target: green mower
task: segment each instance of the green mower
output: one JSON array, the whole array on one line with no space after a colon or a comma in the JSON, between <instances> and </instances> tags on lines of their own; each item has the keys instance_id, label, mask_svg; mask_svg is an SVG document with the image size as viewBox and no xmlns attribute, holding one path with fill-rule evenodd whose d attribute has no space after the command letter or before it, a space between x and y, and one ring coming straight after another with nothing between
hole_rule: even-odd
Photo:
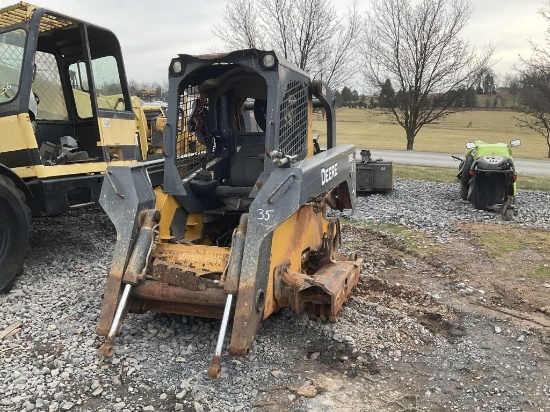
<instances>
[{"instance_id":1,"label":"green mower","mask_svg":"<svg viewBox=\"0 0 550 412\"><path fill-rule=\"evenodd\" d=\"M521 144L520 140L513 140L508 144L500 143L490 144L480 140L466 144L467 151L464 159L453 156L456 160L460 160L459 171L457 178L460 182L460 199L470 201L476 209L497 211L502 215L503 219L509 221L514 217L514 205L517 191L516 184L517 175L512 156L512 147L516 147Z\"/></svg>"}]
</instances>

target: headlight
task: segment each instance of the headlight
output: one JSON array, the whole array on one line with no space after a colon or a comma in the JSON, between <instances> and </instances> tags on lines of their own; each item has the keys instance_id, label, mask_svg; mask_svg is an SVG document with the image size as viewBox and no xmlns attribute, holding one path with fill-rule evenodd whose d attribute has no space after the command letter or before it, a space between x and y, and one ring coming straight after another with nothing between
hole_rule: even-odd
<instances>
[{"instance_id":1,"label":"headlight","mask_svg":"<svg viewBox=\"0 0 550 412\"><path fill-rule=\"evenodd\" d=\"M174 60L172 63L172 72L175 74L181 74L183 70L183 66L180 60Z\"/></svg>"},{"instance_id":2,"label":"headlight","mask_svg":"<svg viewBox=\"0 0 550 412\"><path fill-rule=\"evenodd\" d=\"M274 67L276 62L275 56L272 54L265 54L262 59L262 63L265 68L269 69Z\"/></svg>"}]
</instances>

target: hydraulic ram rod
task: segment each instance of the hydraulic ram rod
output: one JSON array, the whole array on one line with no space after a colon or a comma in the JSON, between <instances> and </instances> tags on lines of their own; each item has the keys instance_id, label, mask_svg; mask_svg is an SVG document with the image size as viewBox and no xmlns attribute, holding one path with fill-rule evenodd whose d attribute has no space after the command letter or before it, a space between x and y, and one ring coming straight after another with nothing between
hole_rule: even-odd
<instances>
[{"instance_id":1,"label":"hydraulic ram rod","mask_svg":"<svg viewBox=\"0 0 550 412\"><path fill-rule=\"evenodd\" d=\"M221 371L221 353L223 344L225 337L228 322L231 309L233 294L228 294L225 306L223 317L213 359L207 371L209 378L213 379L217 379L220 375Z\"/></svg>"}]
</instances>

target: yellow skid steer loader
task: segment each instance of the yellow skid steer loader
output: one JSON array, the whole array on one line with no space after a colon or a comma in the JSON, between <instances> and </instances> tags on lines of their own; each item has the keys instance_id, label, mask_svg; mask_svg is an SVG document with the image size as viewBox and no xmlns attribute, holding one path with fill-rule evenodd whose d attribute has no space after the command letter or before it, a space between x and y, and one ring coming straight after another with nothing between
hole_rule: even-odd
<instances>
[{"instance_id":1,"label":"yellow skid steer loader","mask_svg":"<svg viewBox=\"0 0 550 412\"><path fill-rule=\"evenodd\" d=\"M113 354L113 343L126 312L156 311L222 319L220 334L208 375L214 379L220 374L220 357L228 320L234 318L229 351L232 355L245 356L249 353L256 331L263 320L282 308L291 308L298 313L306 311L313 317L334 322L358 280L362 262L353 252L349 257L340 252L340 224L337 218L327 216L327 206L333 209L353 208L355 201L355 148L351 145L335 146L334 98L329 89L274 52L251 49L206 56L180 55L170 63L168 115L164 138L165 169L162 187L153 190L148 177L147 162L134 166L108 168L100 203L116 226L117 240L96 331L107 339L100 350L105 357ZM314 141L311 124L314 100L324 107L327 115L327 150L321 151Z\"/></svg>"}]
</instances>

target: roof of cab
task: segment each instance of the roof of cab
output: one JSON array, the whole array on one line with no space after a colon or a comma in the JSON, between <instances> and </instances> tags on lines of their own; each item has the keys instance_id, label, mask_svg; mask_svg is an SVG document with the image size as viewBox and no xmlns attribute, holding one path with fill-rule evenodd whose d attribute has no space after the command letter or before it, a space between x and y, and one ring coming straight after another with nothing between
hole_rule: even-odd
<instances>
[{"instance_id":1,"label":"roof of cab","mask_svg":"<svg viewBox=\"0 0 550 412\"><path fill-rule=\"evenodd\" d=\"M0 9L0 28L8 27L15 24L25 21L30 20L34 12L38 7L29 3L21 1L19 3ZM74 22L59 16L55 16L51 14L46 14L40 21L40 25L39 32L45 32L75 24Z\"/></svg>"}]
</instances>

